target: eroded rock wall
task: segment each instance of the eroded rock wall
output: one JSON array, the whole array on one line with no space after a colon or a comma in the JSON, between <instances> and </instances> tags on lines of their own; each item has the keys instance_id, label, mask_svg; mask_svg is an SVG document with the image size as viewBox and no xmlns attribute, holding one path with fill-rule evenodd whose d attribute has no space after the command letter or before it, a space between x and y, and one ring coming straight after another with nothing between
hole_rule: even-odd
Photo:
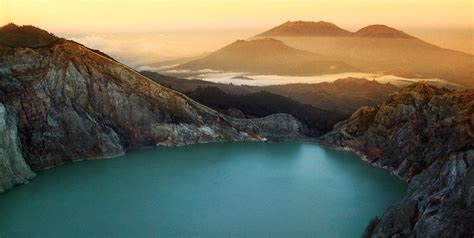
<instances>
[{"instance_id":1,"label":"eroded rock wall","mask_svg":"<svg viewBox=\"0 0 474 238\"><path fill-rule=\"evenodd\" d=\"M376 108L368 107L362 108L352 115L349 119L338 124L334 130L321 138L320 143L336 148L355 151L371 164L387 169L409 183L407 194L403 200L395 204L379 219L374 219L366 230L365 237L474 237L474 207L473 203L474 181L474 90L453 91L437 88L421 82L402 89L391 95L389 99Z\"/></svg>"},{"instance_id":2,"label":"eroded rock wall","mask_svg":"<svg viewBox=\"0 0 474 238\"><path fill-rule=\"evenodd\" d=\"M283 130L275 130L264 123L258 123L259 119L248 120L242 119L232 119L198 103L180 93L162 86L122 64L71 41L59 40L55 44L39 48L14 48L0 46L0 95L5 103L18 111L18 127L24 155L27 162L34 171L74 161L117 156L132 148L161 145L175 145L227 141L262 140L280 137L287 133L286 137L304 137L298 133L302 130L297 123ZM242 126L250 123L255 126L251 128ZM287 117L281 114L273 118ZM281 134L273 136L274 132Z\"/></svg>"},{"instance_id":3,"label":"eroded rock wall","mask_svg":"<svg viewBox=\"0 0 474 238\"><path fill-rule=\"evenodd\" d=\"M18 184L21 184L33 178L35 175L25 161L22 155L19 137L17 131L17 120L16 113L12 108L8 108L0 103L0 193Z\"/></svg>"}]
</instances>

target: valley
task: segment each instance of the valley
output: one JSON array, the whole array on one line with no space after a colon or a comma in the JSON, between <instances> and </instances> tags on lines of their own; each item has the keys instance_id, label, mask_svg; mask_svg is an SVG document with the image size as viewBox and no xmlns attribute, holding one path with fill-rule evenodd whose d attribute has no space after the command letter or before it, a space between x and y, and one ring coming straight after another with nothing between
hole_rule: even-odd
<instances>
[{"instance_id":1,"label":"valley","mask_svg":"<svg viewBox=\"0 0 474 238\"><path fill-rule=\"evenodd\" d=\"M53 236L129 236L144 235L220 237L226 235L240 237L275 236L299 236L346 237L356 233L366 237L471 237L474 233L474 168L474 92L472 88L473 56L435 46L395 29L382 25L372 25L351 33L329 22L288 22L246 40L238 40L218 50L197 58L193 57L170 69L154 71L138 71L118 61L106 53L54 35L36 27L10 24L0 28L0 212L0 235L31 236L37 234ZM33 213L46 221L32 222ZM91 221L88 212L99 212ZM131 226L121 226L133 217ZM52 224L60 224L58 229L49 229ZM19 227L30 224L27 230Z\"/></svg>"}]
</instances>

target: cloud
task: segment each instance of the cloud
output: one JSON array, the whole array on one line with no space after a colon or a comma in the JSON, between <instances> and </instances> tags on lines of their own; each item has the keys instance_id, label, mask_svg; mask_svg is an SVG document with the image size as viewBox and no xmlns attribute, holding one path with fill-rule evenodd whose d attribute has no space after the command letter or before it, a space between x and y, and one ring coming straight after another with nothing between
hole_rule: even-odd
<instances>
[{"instance_id":1,"label":"cloud","mask_svg":"<svg viewBox=\"0 0 474 238\"><path fill-rule=\"evenodd\" d=\"M174 44L167 36L158 34L147 36L134 34L134 36L122 34L116 34L96 35L89 35L74 37L71 39L92 48L100 50L108 54L122 62L133 67L144 65L164 60L172 59L186 56L193 51L181 46Z\"/></svg>"},{"instance_id":2,"label":"cloud","mask_svg":"<svg viewBox=\"0 0 474 238\"><path fill-rule=\"evenodd\" d=\"M90 48L97 49L132 67L137 67L144 66L163 61L183 58L196 56L204 53L214 51L232 42L243 34L239 33L237 34L213 33L189 33L178 32L174 33L125 33L103 34L88 34L69 37L73 40L85 45Z\"/></svg>"}]
</instances>

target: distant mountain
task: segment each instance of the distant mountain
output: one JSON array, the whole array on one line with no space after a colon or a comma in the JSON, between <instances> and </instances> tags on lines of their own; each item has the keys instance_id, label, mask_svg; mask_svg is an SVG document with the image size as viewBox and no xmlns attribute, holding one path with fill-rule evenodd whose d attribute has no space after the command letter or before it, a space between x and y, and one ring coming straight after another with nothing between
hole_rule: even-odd
<instances>
[{"instance_id":1,"label":"distant mountain","mask_svg":"<svg viewBox=\"0 0 474 238\"><path fill-rule=\"evenodd\" d=\"M365 27L352 34L352 36L357 37L378 38L383 38L402 39L415 39L415 37L409 35L403 32L387 26L383 25L372 25Z\"/></svg>"},{"instance_id":2,"label":"distant mountain","mask_svg":"<svg viewBox=\"0 0 474 238\"><path fill-rule=\"evenodd\" d=\"M32 48L45 46L53 43L59 39L59 38L48 32L30 25L18 26L12 23L0 27L0 44L12 47L28 47Z\"/></svg>"},{"instance_id":3,"label":"distant mountain","mask_svg":"<svg viewBox=\"0 0 474 238\"><path fill-rule=\"evenodd\" d=\"M266 74L291 75L312 75L355 71L354 67L342 62L331 59L331 57L321 56L307 51L295 49L285 44L281 41L269 38L253 40L252 41L239 40L203 58L192 61L178 66L176 69L189 69L193 70L206 69L255 73Z\"/></svg>"},{"instance_id":4,"label":"distant mountain","mask_svg":"<svg viewBox=\"0 0 474 238\"><path fill-rule=\"evenodd\" d=\"M410 78L436 78L446 80L467 87L474 87L474 55L441 48L398 30L384 25L372 25L363 28L354 33L338 36L316 35L309 35L303 32L312 32L311 28L298 28L300 33L292 35L272 33L272 37L295 49L306 50L316 54L320 57L330 57L339 62L343 62L365 72L379 73ZM260 39L266 31L253 39Z\"/></svg>"},{"instance_id":5,"label":"distant mountain","mask_svg":"<svg viewBox=\"0 0 474 238\"><path fill-rule=\"evenodd\" d=\"M268 86L262 88L263 90L289 97L302 103L309 104L321 109L336 111L346 115L351 114L361 106L375 106L387 98L392 93L399 89L397 87L390 84L385 84L361 78L345 78L343 79L339 79L333 82L327 82L315 84L295 84Z\"/></svg>"},{"instance_id":6,"label":"distant mountain","mask_svg":"<svg viewBox=\"0 0 474 238\"><path fill-rule=\"evenodd\" d=\"M413 39L416 38L396 29L383 25L371 25L363 28L354 33L339 27L335 24L323 21L316 22L310 21L289 21L287 22L255 36L258 37L310 37L321 36L326 37L330 36L335 37L359 37L382 38L398 38Z\"/></svg>"},{"instance_id":7,"label":"distant mountain","mask_svg":"<svg viewBox=\"0 0 474 238\"><path fill-rule=\"evenodd\" d=\"M264 37L287 36L350 36L352 33L339 27L334 24L327 22L321 21L317 22L309 21L295 21L293 22L289 21L281 25L271 29L256 36L257 37Z\"/></svg>"}]
</instances>

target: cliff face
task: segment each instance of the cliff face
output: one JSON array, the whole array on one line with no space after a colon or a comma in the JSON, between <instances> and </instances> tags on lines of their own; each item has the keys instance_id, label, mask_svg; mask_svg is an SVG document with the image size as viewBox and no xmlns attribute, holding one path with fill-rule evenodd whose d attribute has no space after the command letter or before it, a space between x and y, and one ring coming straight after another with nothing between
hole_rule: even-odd
<instances>
[{"instance_id":1,"label":"cliff face","mask_svg":"<svg viewBox=\"0 0 474 238\"><path fill-rule=\"evenodd\" d=\"M6 107L0 103L0 193L18 184L22 184L35 176L23 158L21 151L20 142L17 131L17 118L14 110Z\"/></svg>"},{"instance_id":2,"label":"cliff face","mask_svg":"<svg viewBox=\"0 0 474 238\"><path fill-rule=\"evenodd\" d=\"M181 94L158 84L123 65L74 42L63 40L59 40L51 45L34 49L28 48L15 48L0 46L0 99L17 110L19 119L18 126L25 159L34 171L72 161L116 156L122 154L129 148L160 145L172 145L224 141L251 140L261 140L264 136L245 129L237 129L234 125L235 121L201 105Z\"/></svg>"},{"instance_id":3,"label":"cliff face","mask_svg":"<svg viewBox=\"0 0 474 238\"><path fill-rule=\"evenodd\" d=\"M321 143L334 147L356 151L375 166L383 167L409 182L408 192L404 199L390 208L380 220L374 218L367 230L365 237L473 237L474 231L474 90L456 91L435 88L424 83L418 83L403 89L391 95L389 99L376 108L366 107L359 110L347 120L336 125L335 129L321 139Z\"/></svg>"},{"instance_id":4,"label":"cliff face","mask_svg":"<svg viewBox=\"0 0 474 238\"><path fill-rule=\"evenodd\" d=\"M304 140L308 140L308 138L304 137L305 128L301 122L291 115L283 113L279 113L277 114L273 114L262 118L248 119L244 120L234 119L233 121L233 125L240 130L247 131L251 132L251 133L260 135L265 138L272 141L285 141Z\"/></svg>"}]
</instances>

